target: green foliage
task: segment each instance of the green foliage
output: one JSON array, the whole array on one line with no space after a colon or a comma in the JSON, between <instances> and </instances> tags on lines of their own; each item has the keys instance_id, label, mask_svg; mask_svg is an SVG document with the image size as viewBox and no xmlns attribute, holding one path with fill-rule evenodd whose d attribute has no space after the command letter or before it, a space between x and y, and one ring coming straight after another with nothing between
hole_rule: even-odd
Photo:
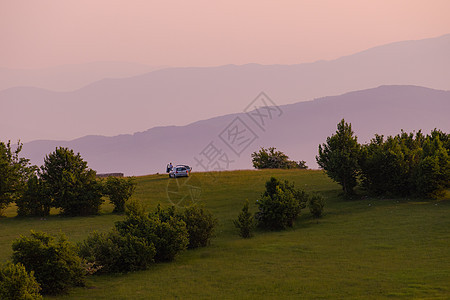
<instances>
[{"instance_id":1,"label":"green foliage","mask_svg":"<svg viewBox=\"0 0 450 300\"><path fill-rule=\"evenodd\" d=\"M242 238L250 238L252 235L252 229L253 231L255 225L255 221L253 216L249 211L249 203L247 199L241 211L238 216L237 220L233 220L233 225L234 223L235 227L239 229L239 233Z\"/></svg>"},{"instance_id":2,"label":"green foliage","mask_svg":"<svg viewBox=\"0 0 450 300\"><path fill-rule=\"evenodd\" d=\"M403 196L408 194L410 189L408 181L408 177L417 157L417 148L412 151L405 152L407 148L400 138L388 137L385 141L383 136L376 135L369 144L362 146L361 155L359 161L361 169L362 186L372 193L377 195L384 194L388 194L396 196ZM416 145L412 139L406 144ZM415 137L405 136L405 138L413 139Z\"/></svg>"},{"instance_id":3,"label":"green foliage","mask_svg":"<svg viewBox=\"0 0 450 300\"><path fill-rule=\"evenodd\" d=\"M49 192L53 199L53 206L61 209L64 214L71 215L82 215L97 214L102 201L102 190L101 186L96 179L96 173L92 169L88 169L87 164L81 157L79 153L75 155L73 151L66 148L61 147L45 157L44 164L41 168L41 176L49 190Z\"/></svg>"},{"instance_id":4,"label":"green foliage","mask_svg":"<svg viewBox=\"0 0 450 300\"><path fill-rule=\"evenodd\" d=\"M314 218L319 218L322 216L324 208L325 202L323 196L319 194L314 194L309 197L308 205L310 212Z\"/></svg>"},{"instance_id":5,"label":"green foliage","mask_svg":"<svg viewBox=\"0 0 450 300\"><path fill-rule=\"evenodd\" d=\"M45 186L43 181L33 174L29 179L27 183L26 188L22 196L16 201L17 209L18 216L48 216L50 212L51 204L51 199L48 195L47 190Z\"/></svg>"},{"instance_id":6,"label":"green foliage","mask_svg":"<svg viewBox=\"0 0 450 300\"><path fill-rule=\"evenodd\" d=\"M352 124L346 123L343 118L337 126L337 130L335 134L327 138L326 144L319 145L319 155L315 158L319 166L324 169L327 175L342 186L345 195L351 195L355 192L353 190L357 183L357 177L359 168L358 161L360 150L360 146L357 141L357 139L352 130L351 125Z\"/></svg>"},{"instance_id":7,"label":"green foliage","mask_svg":"<svg viewBox=\"0 0 450 300\"><path fill-rule=\"evenodd\" d=\"M110 201L114 204L114 212L125 212L125 203L132 195L135 189L136 185L134 177L128 178L121 178L110 176L106 179L104 190L105 194L109 197Z\"/></svg>"},{"instance_id":8,"label":"green foliage","mask_svg":"<svg viewBox=\"0 0 450 300\"><path fill-rule=\"evenodd\" d=\"M275 169L293 169L297 168L302 169L307 169L306 163L305 161L301 161L298 163L294 161L291 161L287 155L280 151L276 151L276 148L270 147L266 149L262 147L258 152L254 152L251 154L252 158L253 167L257 169L264 169L268 168Z\"/></svg>"},{"instance_id":9,"label":"green foliage","mask_svg":"<svg viewBox=\"0 0 450 300\"><path fill-rule=\"evenodd\" d=\"M446 134L434 129L430 135L424 136L421 132L408 134L404 132L394 137L390 136L385 139L377 134L368 145L363 145L359 162L363 187L373 194L379 194L399 196L416 196L432 198L442 196L450 185L450 161L448 152L440 138L447 140L448 138Z\"/></svg>"},{"instance_id":10,"label":"green foliage","mask_svg":"<svg viewBox=\"0 0 450 300\"><path fill-rule=\"evenodd\" d=\"M26 182L35 169L35 167L29 165L29 159L18 157L22 149L22 144L18 143L16 149L12 149L10 142L6 143L6 144L0 141L0 217L3 213L3 210L11 203L20 198L26 186Z\"/></svg>"},{"instance_id":11,"label":"green foliage","mask_svg":"<svg viewBox=\"0 0 450 300\"><path fill-rule=\"evenodd\" d=\"M295 189L293 184L291 184L287 181L283 182L278 181L276 178L272 177L269 181L266 182L266 190L256 204L257 204L259 210L255 216L259 226L267 229L274 230L284 229L288 227L292 227L294 222L300 213L301 209L305 207L308 200L308 195L303 191Z\"/></svg>"},{"instance_id":12,"label":"green foliage","mask_svg":"<svg viewBox=\"0 0 450 300\"><path fill-rule=\"evenodd\" d=\"M193 248L204 247L208 245L212 236L214 232L214 229L217 223L217 219L213 217L212 213L203 207L194 205L184 209L184 212L180 216L182 220L186 223L186 226L189 237L189 241L188 248Z\"/></svg>"},{"instance_id":13,"label":"green foliage","mask_svg":"<svg viewBox=\"0 0 450 300\"><path fill-rule=\"evenodd\" d=\"M39 293L41 289L39 285L34 276L34 271L28 274L24 266L20 263L16 264L8 263L7 265L3 266L0 265L0 299L7 300L38 300L43 298Z\"/></svg>"},{"instance_id":14,"label":"green foliage","mask_svg":"<svg viewBox=\"0 0 450 300\"><path fill-rule=\"evenodd\" d=\"M67 291L69 287L76 286L84 286L85 271L82 267L82 260L76 253L75 248L66 238L62 233L57 238L57 239L43 232L37 232L31 231L31 237L22 236L18 239L14 241L12 245L13 253L12 257L14 262L23 264L27 270L33 271L37 280L42 287L42 293L47 294L59 294Z\"/></svg>"},{"instance_id":15,"label":"green foliage","mask_svg":"<svg viewBox=\"0 0 450 300\"><path fill-rule=\"evenodd\" d=\"M178 253L186 249L189 242L189 238L185 222L176 216L172 215L172 211L158 209L155 213L146 214L142 211L132 212L129 213L124 221L116 222L115 226L120 235L124 236L129 235L139 238L144 238L148 245L154 245L156 252L155 257L155 261L172 261Z\"/></svg>"},{"instance_id":16,"label":"green foliage","mask_svg":"<svg viewBox=\"0 0 450 300\"><path fill-rule=\"evenodd\" d=\"M445 194L445 190L450 186L450 158L447 149L443 147L443 144L440 140L439 136L428 136L423 144L423 149L420 161L417 166L414 178L414 182L417 190L417 194L424 197L432 198L436 198Z\"/></svg>"},{"instance_id":17,"label":"green foliage","mask_svg":"<svg viewBox=\"0 0 450 300\"><path fill-rule=\"evenodd\" d=\"M137 237L130 234L122 235L116 230L112 230L107 233L103 233L94 232L90 234L86 240L78 244L79 255L87 261L94 264L99 269L97 273L114 273L134 271L147 269L153 262L156 251L153 244L149 245L146 239L141 237Z\"/></svg>"}]
</instances>

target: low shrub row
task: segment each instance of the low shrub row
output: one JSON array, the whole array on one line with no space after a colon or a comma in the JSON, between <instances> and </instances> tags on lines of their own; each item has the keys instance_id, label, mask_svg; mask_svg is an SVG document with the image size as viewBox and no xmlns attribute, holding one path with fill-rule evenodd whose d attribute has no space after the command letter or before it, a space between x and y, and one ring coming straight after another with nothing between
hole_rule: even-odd
<instances>
[{"instance_id":1,"label":"low shrub row","mask_svg":"<svg viewBox=\"0 0 450 300\"><path fill-rule=\"evenodd\" d=\"M174 207L164 209L158 206L155 212L146 213L143 207L137 202L132 202L127 206L125 220L116 222L113 229L106 233L93 232L82 242L75 246L68 241L64 234L54 237L42 232L31 231L30 236L22 236L13 242L12 246L13 252L12 258L13 262L0 269L0 299L41 299L39 292L43 294L60 294L75 286L84 286L86 276L91 274L120 273L146 269L155 262L172 261L182 251L188 248L204 247L209 244L217 221L208 210L202 207L192 206L178 212Z\"/></svg>"}]
</instances>

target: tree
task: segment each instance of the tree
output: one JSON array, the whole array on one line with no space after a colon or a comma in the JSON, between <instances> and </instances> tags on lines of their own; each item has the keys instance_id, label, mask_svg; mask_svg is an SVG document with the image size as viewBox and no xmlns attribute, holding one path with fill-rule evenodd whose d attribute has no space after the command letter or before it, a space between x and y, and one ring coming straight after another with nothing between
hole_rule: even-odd
<instances>
[{"instance_id":1,"label":"tree","mask_svg":"<svg viewBox=\"0 0 450 300\"><path fill-rule=\"evenodd\" d=\"M361 173L362 186L370 192L377 195L384 194L389 194L395 196L405 196L410 193L409 180L410 164L408 160L413 158L407 155L406 148L402 146L402 142L400 137L389 137L385 140L383 136L375 135L375 138L368 144L362 146L360 154L359 165L361 169Z\"/></svg>"},{"instance_id":2,"label":"tree","mask_svg":"<svg viewBox=\"0 0 450 300\"><path fill-rule=\"evenodd\" d=\"M361 176L363 187L367 189L370 193L392 196L418 196L422 197L435 198L443 195L450 182L450 160L447 149L441 139L448 141L448 135L440 131L435 129L430 135L424 136L421 131L414 133L407 133L403 131L399 134L395 136L390 136L385 139L381 136L377 135L372 139L370 143L362 146L359 163Z\"/></svg>"},{"instance_id":3,"label":"tree","mask_svg":"<svg viewBox=\"0 0 450 300\"><path fill-rule=\"evenodd\" d=\"M214 230L217 223L217 219L213 217L212 213L203 207L200 207L196 205L192 205L192 206L185 208L182 214L180 214L180 218L186 223L186 227L189 237L189 241L188 248L193 248L204 247L208 245L214 233Z\"/></svg>"},{"instance_id":4,"label":"tree","mask_svg":"<svg viewBox=\"0 0 450 300\"><path fill-rule=\"evenodd\" d=\"M105 188L105 194L109 196L110 201L114 204L114 212L120 212L120 213L125 211L125 203L132 195L135 189L136 185L133 177L129 178L121 178L110 176L106 179Z\"/></svg>"},{"instance_id":5,"label":"tree","mask_svg":"<svg viewBox=\"0 0 450 300\"><path fill-rule=\"evenodd\" d=\"M82 259L75 253L75 248L67 239L64 234L60 234L57 239L43 232L37 232L31 231L31 237L22 236L13 242L12 246L13 252L12 258L14 263L20 263L24 265L27 270L34 272L34 276L41 286L43 294L57 294L66 292L69 287L76 286L84 286L84 278L86 273L82 266Z\"/></svg>"},{"instance_id":6,"label":"tree","mask_svg":"<svg viewBox=\"0 0 450 300\"><path fill-rule=\"evenodd\" d=\"M416 193L420 196L432 198L437 198L445 194L446 189L450 186L450 158L447 150L443 145L438 135L433 136L428 136L424 142L423 149L420 162L419 162L415 171L413 179L416 187Z\"/></svg>"},{"instance_id":7,"label":"tree","mask_svg":"<svg viewBox=\"0 0 450 300\"><path fill-rule=\"evenodd\" d=\"M249 212L249 203L247 199L241 211L238 216L237 220L233 220L235 227L239 229L239 233L242 238L250 238L252 235L252 231L254 227L255 223L253 215Z\"/></svg>"},{"instance_id":8,"label":"tree","mask_svg":"<svg viewBox=\"0 0 450 300\"><path fill-rule=\"evenodd\" d=\"M96 179L96 172L88 168L87 164L82 158L79 153L75 155L73 151L66 148L61 147L45 157L44 164L41 168L41 177L45 183L53 200L53 206L61 209L63 214L72 215L80 215L97 214L102 201L102 190L101 186Z\"/></svg>"},{"instance_id":9,"label":"tree","mask_svg":"<svg viewBox=\"0 0 450 300\"><path fill-rule=\"evenodd\" d=\"M186 249L189 242L189 235L186 227L186 223L177 216L176 217L174 208L168 208L166 211L159 208L154 212L148 214L143 211L143 208L131 203L130 207L127 211L127 216L125 220L116 222L115 226L120 235L125 236L130 235L146 241L147 245L153 245L156 251L154 259L158 262L163 261L172 261L178 253Z\"/></svg>"},{"instance_id":10,"label":"tree","mask_svg":"<svg viewBox=\"0 0 450 300\"><path fill-rule=\"evenodd\" d=\"M0 264L0 299L9 300L39 300L43 298L39 293L41 289L39 285L34 276L34 272L30 272L30 274L28 274L24 266L20 263L16 264L9 263L2 267Z\"/></svg>"},{"instance_id":11,"label":"tree","mask_svg":"<svg viewBox=\"0 0 450 300\"><path fill-rule=\"evenodd\" d=\"M79 255L98 269L97 273L113 273L126 272L147 269L153 263L156 252L154 245L147 242L146 238L142 237L137 237L128 233L126 234L120 234L117 230L113 229L107 233L99 233L94 231L83 242L78 244L78 251Z\"/></svg>"},{"instance_id":12,"label":"tree","mask_svg":"<svg viewBox=\"0 0 450 300\"><path fill-rule=\"evenodd\" d=\"M308 205L310 212L314 218L320 218L322 215L323 214L324 206L325 205L323 196L319 194L313 194L310 198L308 202Z\"/></svg>"},{"instance_id":13,"label":"tree","mask_svg":"<svg viewBox=\"0 0 450 300\"><path fill-rule=\"evenodd\" d=\"M46 188L43 181L34 174L29 178L29 179L26 185L26 188L22 195L16 202L18 216L38 216L43 217L49 215L51 206L51 199L47 192Z\"/></svg>"},{"instance_id":14,"label":"tree","mask_svg":"<svg viewBox=\"0 0 450 300\"><path fill-rule=\"evenodd\" d=\"M347 123L343 118L337 126L337 130L335 134L327 138L326 144L319 145L319 155L315 157L319 166L324 169L328 176L341 185L345 195L352 195L354 187L357 185L357 177L359 168L358 161L360 150L360 146L357 141L357 138L351 128L351 124Z\"/></svg>"},{"instance_id":15,"label":"tree","mask_svg":"<svg viewBox=\"0 0 450 300\"><path fill-rule=\"evenodd\" d=\"M10 203L14 202L21 197L26 185L26 182L35 169L35 167L29 165L29 159L18 156L22 149L22 144L19 142L16 148L12 150L10 142L4 143L0 141L0 217L3 211Z\"/></svg>"},{"instance_id":16,"label":"tree","mask_svg":"<svg viewBox=\"0 0 450 300\"><path fill-rule=\"evenodd\" d=\"M289 157L281 151L276 151L276 147L270 147L266 149L262 147L259 152L255 152L251 154L252 158L253 167L257 169L263 169L267 168L278 169L293 169L298 168L303 169L307 169L306 162L304 161L297 162L289 160Z\"/></svg>"},{"instance_id":17,"label":"tree","mask_svg":"<svg viewBox=\"0 0 450 300\"><path fill-rule=\"evenodd\" d=\"M254 215L257 221L259 226L271 230L275 230L284 229L288 227L292 227L294 222L297 218L303 208L305 207L308 200L308 195L303 191L295 189L293 184L291 184L287 181L281 182L273 177L268 181L266 183L266 189L261 198L257 200L257 204L259 211Z\"/></svg>"}]
</instances>

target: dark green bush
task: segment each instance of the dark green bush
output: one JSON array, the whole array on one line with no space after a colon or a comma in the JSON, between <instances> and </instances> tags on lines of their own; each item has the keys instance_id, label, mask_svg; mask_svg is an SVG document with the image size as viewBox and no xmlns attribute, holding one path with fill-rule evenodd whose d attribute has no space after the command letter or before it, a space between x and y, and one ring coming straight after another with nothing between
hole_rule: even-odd
<instances>
[{"instance_id":1,"label":"dark green bush","mask_svg":"<svg viewBox=\"0 0 450 300\"><path fill-rule=\"evenodd\" d=\"M118 231L122 236L131 235L138 238L142 238L146 240L148 245L153 244L156 250L155 261L172 261L178 253L186 249L189 242L188 235L185 222L176 216L172 216L169 210L159 210L153 213L147 214L138 209L134 211L130 210L125 220L117 222L115 225Z\"/></svg>"},{"instance_id":2,"label":"dark green bush","mask_svg":"<svg viewBox=\"0 0 450 300\"><path fill-rule=\"evenodd\" d=\"M266 149L262 147L257 153L256 151L251 154L252 159L253 167L257 169L263 169L267 168L278 169L306 169L308 168L305 161L299 161L298 163L295 161L291 161L287 155L280 151L276 151L276 147L270 147Z\"/></svg>"},{"instance_id":3,"label":"dark green bush","mask_svg":"<svg viewBox=\"0 0 450 300\"><path fill-rule=\"evenodd\" d=\"M9 263L4 266L0 266L0 299L7 300L35 300L42 299L42 297L39 293L41 289L39 285L34 276L34 271L28 274L24 266L20 263L16 264Z\"/></svg>"},{"instance_id":4,"label":"dark green bush","mask_svg":"<svg viewBox=\"0 0 450 300\"><path fill-rule=\"evenodd\" d=\"M98 273L119 273L147 269L153 261L156 251L154 245L150 244L143 238L136 237L132 235L128 234L124 236L120 235L117 230L113 230L107 233L100 233L94 232L89 235L87 239L78 245L79 251L79 255L87 261L94 264L94 267L99 268Z\"/></svg>"},{"instance_id":5,"label":"dark green bush","mask_svg":"<svg viewBox=\"0 0 450 300\"><path fill-rule=\"evenodd\" d=\"M430 135L425 135L420 131L416 133L410 133L402 132L395 136L384 137L377 134L369 144L363 145L359 161L361 178L363 187L370 193L391 196L414 196L430 198L437 198L445 194L445 190L450 186L450 164L449 147L450 135L438 130L433 130Z\"/></svg>"},{"instance_id":6,"label":"dark green bush","mask_svg":"<svg viewBox=\"0 0 450 300\"><path fill-rule=\"evenodd\" d=\"M247 200L238 216L238 219L233 221L235 227L239 229L239 233L241 237L246 238L250 238L252 235L252 231L255 225L254 217L253 216L249 211L249 204L248 200Z\"/></svg>"},{"instance_id":7,"label":"dark green bush","mask_svg":"<svg viewBox=\"0 0 450 300\"><path fill-rule=\"evenodd\" d=\"M114 206L114 212L125 212L125 203L132 195L135 189L136 185L133 178L121 178L109 176L106 180L104 188L104 192L109 198L111 202Z\"/></svg>"},{"instance_id":8,"label":"dark green bush","mask_svg":"<svg viewBox=\"0 0 450 300\"><path fill-rule=\"evenodd\" d=\"M186 223L186 227L189 235L189 241L188 248L193 248L204 247L208 245L213 235L215 227L217 223L217 219L213 217L212 213L204 208L195 205L185 208L183 213L180 215L182 220Z\"/></svg>"},{"instance_id":9,"label":"dark green bush","mask_svg":"<svg viewBox=\"0 0 450 300\"><path fill-rule=\"evenodd\" d=\"M47 294L57 294L66 292L69 287L76 286L84 286L85 271L82 266L82 260L76 253L75 248L66 238L62 233L57 238L57 239L43 232L37 232L31 231L31 237L22 236L13 242L12 246L13 252L12 258L14 263L20 263L24 265L26 269L33 272L42 289L42 293Z\"/></svg>"},{"instance_id":10,"label":"dark green bush","mask_svg":"<svg viewBox=\"0 0 450 300\"><path fill-rule=\"evenodd\" d=\"M308 202L309 209L311 213L314 218L319 218L322 216L325 204L323 196L319 194L313 194L310 198Z\"/></svg>"},{"instance_id":11,"label":"dark green bush","mask_svg":"<svg viewBox=\"0 0 450 300\"><path fill-rule=\"evenodd\" d=\"M18 216L38 216L43 217L49 215L51 206L51 200L46 191L43 181L39 179L36 175L32 175L26 184L26 188L22 196L16 201L17 209Z\"/></svg>"},{"instance_id":12,"label":"dark green bush","mask_svg":"<svg viewBox=\"0 0 450 300\"><path fill-rule=\"evenodd\" d=\"M413 178L416 189L416 192L419 196L431 198L438 198L445 195L446 190L450 185L450 157L447 149L443 147L443 143L440 141L439 136L431 137L428 136L423 144L423 148L421 152L421 160L417 166Z\"/></svg>"},{"instance_id":13,"label":"dark green bush","mask_svg":"<svg viewBox=\"0 0 450 300\"><path fill-rule=\"evenodd\" d=\"M257 221L259 226L267 229L274 230L284 229L288 227L292 227L293 223L300 213L301 209L305 207L309 196L303 191L295 189L293 185L288 183L287 181L283 182L278 181L276 178L272 177L269 181L266 182L266 190L256 204L257 204L259 211L254 215Z\"/></svg>"}]
</instances>

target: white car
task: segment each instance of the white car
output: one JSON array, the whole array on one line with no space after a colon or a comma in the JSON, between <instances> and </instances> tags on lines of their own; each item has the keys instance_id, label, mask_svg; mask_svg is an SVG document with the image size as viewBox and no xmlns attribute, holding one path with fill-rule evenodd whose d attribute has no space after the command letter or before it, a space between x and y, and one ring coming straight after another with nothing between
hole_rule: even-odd
<instances>
[{"instance_id":1,"label":"white car","mask_svg":"<svg viewBox=\"0 0 450 300\"><path fill-rule=\"evenodd\" d=\"M193 169L189 166L185 165L177 165L169 172L169 176L170 178L183 177L188 177L190 174L192 170Z\"/></svg>"}]
</instances>

